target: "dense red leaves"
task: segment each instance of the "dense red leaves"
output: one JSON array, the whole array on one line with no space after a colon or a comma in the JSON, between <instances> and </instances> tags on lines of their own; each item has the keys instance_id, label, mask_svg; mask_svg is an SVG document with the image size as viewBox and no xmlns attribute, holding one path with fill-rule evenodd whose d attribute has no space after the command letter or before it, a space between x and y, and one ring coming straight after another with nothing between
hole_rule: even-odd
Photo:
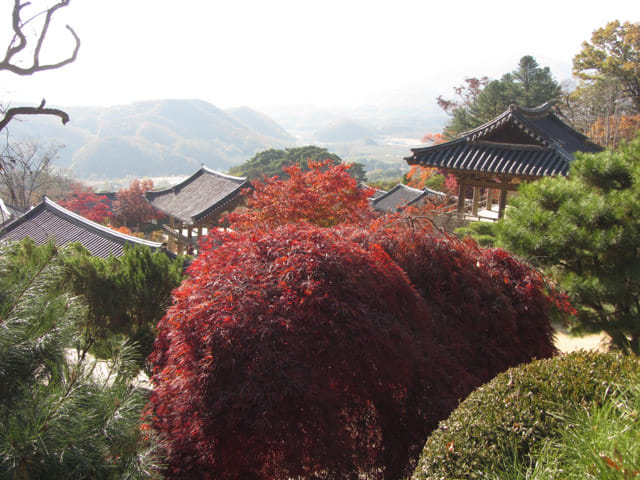
<instances>
[{"instance_id":1,"label":"dense red leaves","mask_svg":"<svg viewBox=\"0 0 640 480\"><path fill-rule=\"evenodd\" d=\"M372 216L369 206L369 199L373 194L373 189L360 185L349 173L350 166L346 164L334 165L330 159L320 162L308 160L308 170L304 171L298 163L282 168L288 177L284 178L274 177L253 183L253 189L249 192L248 209L228 216L232 228L238 230L251 230L257 228L272 228L278 225L300 222L305 222L324 227L333 226L342 223L358 223Z\"/></svg>"},{"instance_id":2,"label":"dense red leaves","mask_svg":"<svg viewBox=\"0 0 640 480\"><path fill-rule=\"evenodd\" d=\"M152 398L156 427L170 441L169 476L173 478L357 478L358 472L368 472L374 479L401 474L421 448L427 433L457 402L456 386L443 388L442 384L461 381L454 363L433 340L432 326L423 303L400 268L377 246L366 250L332 232L317 228L288 226L254 236L231 233L210 240L190 269L190 277L175 293L175 303L158 326L158 337L153 355L155 388Z\"/></svg>"},{"instance_id":3,"label":"dense red leaves","mask_svg":"<svg viewBox=\"0 0 640 480\"><path fill-rule=\"evenodd\" d=\"M61 206L97 223L103 223L108 219L113 217L113 212L111 211L107 197L103 195L96 195L91 187L85 188L79 184L75 184L71 190L60 203Z\"/></svg>"},{"instance_id":4,"label":"dense red leaves","mask_svg":"<svg viewBox=\"0 0 640 480\"><path fill-rule=\"evenodd\" d=\"M385 250L406 273L428 305L428 309L435 325L434 332L439 341L457 358L469 373L475 376L474 384L478 385L493 377L497 373L517 364L536 358L549 357L555 352L552 341L553 332L549 318L550 310L565 299L549 291L542 275L500 249L481 249L471 240L464 240L436 229L428 222L398 220L391 224L373 226L366 231L354 229L354 240L367 245L381 245Z\"/></svg>"},{"instance_id":5,"label":"dense red leaves","mask_svg":"<svg viewBox=\"0 0 640 480\"><path fill-rule=\"evenodd\" d=\"M168 478L266 479L311 478L322 479L403 478L420 451L429 432L456 407L459 400L500 371L530 359L554 354L548 314L553 302L540 275L501 250L485 250L432 228L429 223L394 221L387 225L382 219L366 228L346 225L327 230L307 224L287 225L263 231L214 233L190 268L190 277L174 293L174 304L158 326L158 336L152 356L155 388L151 398L153 426L167 441Z\"/></svg>"}]
</instances>

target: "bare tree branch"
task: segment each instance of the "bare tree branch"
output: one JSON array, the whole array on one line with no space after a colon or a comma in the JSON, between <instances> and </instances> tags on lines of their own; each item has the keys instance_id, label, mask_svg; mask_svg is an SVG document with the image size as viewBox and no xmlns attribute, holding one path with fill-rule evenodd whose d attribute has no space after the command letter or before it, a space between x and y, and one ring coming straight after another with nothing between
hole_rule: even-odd
<instances>
[{"instance_id":1,"label":"bare tree branch","mask_svg":"<svg viewBox=\"0 0 640 480\"><path fill-rule=\"evenodd\" d=\"M23 30L26 24L30 22L33 18L26 21L22 21L21 14L22 9L31 4L22 0L14 0L14 4L12 18L12 24L14 33L14 37L8 47L4 58L0 63L0 70L6 70L18 75L26 76L37 72L55 69L59 68L75 61L80 47L80 39L72 28L67 25L66 27L74 38L75 44L74 48L70 56L57 62L48 64L40 64L40 57L41 49L46 38L52 17L58 9L62 8L70 4L70 0L63 0L35 16L46 15L39 34L36 37L36 45L34 49L32 63L30 66L23 67L12 62L15 56L27 48L29 42Z\"/></svg>"},{"instance_id":2,"label":"bare tree branch","mask_svg":"<svg viewBox=\"0 0 640 480\"><path fill-rule=\"evenodd\" d=\"M4 161L4 168L0 168L0 191L16 208L27 209L44 194L48 194L51 186L62 182L63 178L54 170L53 162L62 146L57 144L46 145L38 142L29 141L11 144L0 155Z\"/></svg>"},{"instance_id":3,"label":"bare tree branch","mask_svg":"<svg viewBox=\"0 0 640 480\"><path fill-rule=\"evenodd\" d=\"M13 118L19 115L51 115L58 116L64 125L69 121L69 117L67 113L59 109L53 108L45 108L45 100L44 98L38 107L18 107L10 108L4 112L4 117L0 119L0 131L2 131L9 123Z\"/></svg>"}]
</instances>

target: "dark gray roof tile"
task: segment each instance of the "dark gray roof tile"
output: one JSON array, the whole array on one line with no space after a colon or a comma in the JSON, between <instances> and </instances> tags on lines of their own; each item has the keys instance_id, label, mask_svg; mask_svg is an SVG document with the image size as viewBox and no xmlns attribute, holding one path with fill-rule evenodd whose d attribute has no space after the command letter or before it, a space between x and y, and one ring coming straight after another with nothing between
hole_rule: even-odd
<instances>
[{"instance_id":1,"label":"dark gray roof tile","mask_svg":"<svg viewBox=\"0 0 640 480\"><path fill-rule=\"evenodd\" d=\"M442 144L426 147L412 149L413 155L405 159L408 163L443 169L498 174L504 174L539 177L549 175L567 175L575 151L593 153L603 150L588 140L585 136L571 128L555 115L547 103L536 108L530 109L513 106L486 124L464 133L458 139ZM516 135L518 142L509 139L514 137L514 132L521 132Z\"/></svg>"},{"instance_id":2,"label":"dark gray roof tile","mask_svg":"<svg viewBox=\"0 0 640 480\"><path fill-rule=\"evenodd\" d=\"M186 223L195 223L210 215L223 210L226 205L240 194L243 189L249 187L249 183L246 178L227 175L220 173L202 166L197 172L177 185L163 190L146 192L145 196L152 205L164 213Z\"/></svg>"},{"instance_id":3,"label":"dark gray roof tile","mask_svg":"<svg viewBox=\"0 0 640 480\"><path fill-rule=\"evenodd\" d=\"M397 212L403 208L410 205L414 205L429 196L435 196L442 197L446 196L444 193L435 191L427 188L423 190L413 188L402 184L398 184L388 192L378 196L374 196L371 202L372 207L379 211L390 212Z\"/></svg>"},{"instance_id":4,"label":"dark gray roof tile","mask_svg":"<svg viewBox=\"0 0 640 480\"><path fill-rule=\"evenodd\" d=\"M87 219L64 208L45 197L42 202L18 218L3 226L0 232L0 241L19 241L27 237L31 237L37 245L45 244L49 239L54 239L55 243L60 246L75 242L79 242L94 256L106 258L112 255L117 257L123 254L125 245L146 245L153 249L163 248L161 243L149 241L121 233Z\"/></svg>"}]
</instances>

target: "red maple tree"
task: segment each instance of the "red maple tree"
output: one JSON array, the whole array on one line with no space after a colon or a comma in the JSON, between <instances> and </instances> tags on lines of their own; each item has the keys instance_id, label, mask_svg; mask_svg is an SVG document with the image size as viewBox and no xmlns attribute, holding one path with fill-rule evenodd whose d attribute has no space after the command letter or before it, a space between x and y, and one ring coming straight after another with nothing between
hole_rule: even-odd
<instances>
[{"instance_id":1,"label":"red maple tree","mask_svg":"<svg viewBox=\"0 0 640 480\"><path fill-rule=\"evenodd\" d=\"M303 171L299 163L283 168L288 177L280 178L276 176L253 183L253 189L248 191L248 209L229 215L227 219L235 230L267 228L290 223L306 222L327 228L342 223L358 223L372 217L369 200L374 193L373 189L359 184L349 173L350 166L344 163L336 165L330 160L320 161L308 160L308 170Z\"/></svg>"},{"instance_id":2,"label":"red maple tree","mask_svg":"<svg viewBox=\"0 0 640 480\"><path fill-rule=\"evenodd\" d=\"M307 223L241 232L213 233L189 270L190 277L174 293L174 304L158 326L158 336L152 356L155 388L151 398L151 422L168 444L168 478L275 479L302 478L401 478L410 471L430 431L457 406L458 401L501 370L535 358L554 354L549 316L556 300L539 274L501 250L481 250L476 244L436 230L429 222L395 220L380 219L366 227L345 224L327 230Z\"/></svg>"},{"instance_id":3,"label":"red maple tree","mask_svg":"<svg viewBox=\"0 0 640 480\"><path fill-rule=\"evenodd\" d=\"M152 424L169 444L167 478L266 479L311 478L401 478L420 451L428 433L456 405L460 394L469 390L470 385L459 385L467 376L434 339L432 323L424 303L402 271L380 247L364 249L337 231L310 226L289 225L267 231L217 233L211 236L190 268L188 279L174 293L174 304L158 326L158 335L151 358L153 365Z\"/></svg>"},{"instance_id":4,"label":"red maple tree","mask_svg":"<svg viewBox=\"0 0 640 480\"><path fill-rule=\"evenodd\" d=\"M554 354L549 313L558 305L565 308L564 299L548 289L542 276L501 249L483 250L474 243L440 231L427 220L390 217L372 219L368 205L369 192L358 187L343 167L311 162L308 173L293 165L286 180L274 178L258 182L250 195L249 210L230 216L232 231L215 231L205 240L185 282L174 292L174 303L160 323L151 361L154 371L149 421L167 443L167 478L266 479L404 478L411 470L429 432L457 406L459 400L499 372L517 364Z\"/></svg>"},{"instance_id":5,"label":"red maple tree","mask_svg":"<svg viewBox=\"0 0 640 480\"><path fill-rule=\"evenodd\" d=\"M125 226L132 227L138 227L143 223L156 219L164 218L164 214L153 207L146 199L144 195L146 191L153 190L154 184L151 179L143 179L145 180L134 179L128 188L124 188L118 191L116 195L117 199L113 206L114 213Z\"/></svg>"},{"instance_id":6,"label":"red maple tree","mask_svg":"<svg viewBox=\"0 0 640 480\"><path fill-rule=\"evenodd\" d=\"M112 219L114 215L110 207L108 199L105 195L98 195L94 193L92 187L86 187L78 183L73 185L71 190L59 204L63 207L88 219L103 224L107 219Z\"/></svg>"}]
</instances>

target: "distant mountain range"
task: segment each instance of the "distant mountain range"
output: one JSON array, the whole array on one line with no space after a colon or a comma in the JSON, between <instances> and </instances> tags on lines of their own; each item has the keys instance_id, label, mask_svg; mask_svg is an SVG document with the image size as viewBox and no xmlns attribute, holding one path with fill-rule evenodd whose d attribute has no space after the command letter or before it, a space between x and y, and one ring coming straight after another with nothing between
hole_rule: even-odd
<instances>
[{"instance_id":1,"label":"distant mountain range","mask_svg":"<svg viewBox=\"0 0 640 480\"><path fill-rule=\"evenodd\" d=\"M22 122L14 122L10 128L10 140L36 140L42 142L54 142L65 146L56 162L59 166L71 168L75 175L81 178L111 178L190 174L203 163L222 172L254 155L258 150L284 147L295 143L295 138L267 116L247 108L224 111L206 102L197 100L163 100L142 102L108 108L96 107L66 107L72 121L63 127L57 118L41 117L25 117Z\"/></svg>"},{"instance_id":2,"label":"distant mountain range","mask_svg":"<svg viewBox=\"0 0 640 480\"><path fill-rule=\"evenodd\" d=\"M65 127L54 117L25 117L9 126L10 141L34 141L64 145L55 164L68 168L80 179L96 180L132 177L154 177L192 174L202 164L223 172L242 163L261 150L313 144L325 147L341 156L346 161L398 163L392 167L397 169L408 149L403 147L389 160L389 148L380 151L381 160L377 160L377 146L389 143L391 137L419 138L423 134L441 127L442 115L422 108L404 109L400 111L368 107L353 111L329 111L306 106L284 107L275 108L267 115L246 107L223 110L202 100L158 100L111 107L71 107L63 109L69 113L71 120Z\"/></svg>"}]
</instances>

